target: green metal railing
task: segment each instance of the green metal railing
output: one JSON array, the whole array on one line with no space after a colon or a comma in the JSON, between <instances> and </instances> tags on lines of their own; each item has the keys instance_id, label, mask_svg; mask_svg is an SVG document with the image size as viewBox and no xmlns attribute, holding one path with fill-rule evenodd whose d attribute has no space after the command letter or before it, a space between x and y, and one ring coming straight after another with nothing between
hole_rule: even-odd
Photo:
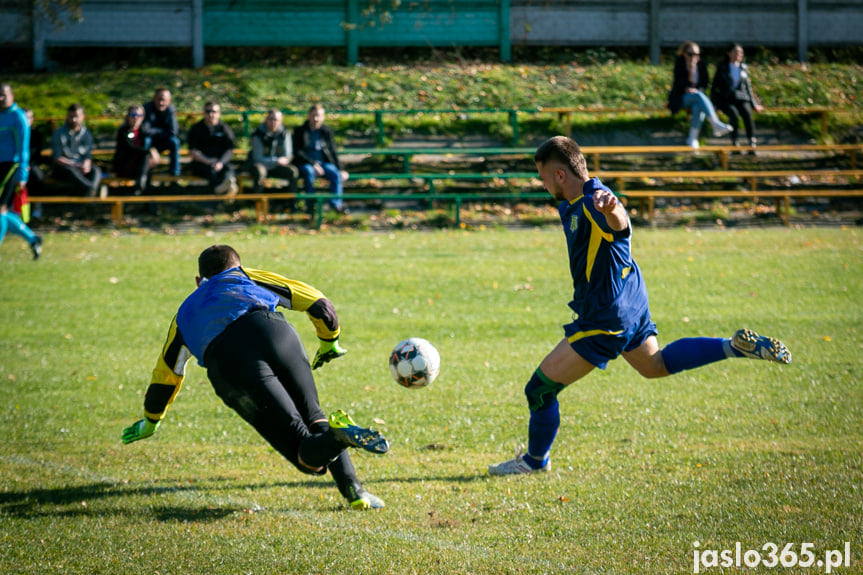
<instances>
[{"instance_id":1,"label":"green metal railing","mask_svg":"<svg viewBox=\"0 0 863 575\"><path fill-rule=\"evenodd\" d=\"M402 194L357 193L350 194L342 194L341 199L345 201L367 201L371 200L388 201L398 201L413 200L426 203L443 202L452 205L453 213L453 222L456 227L461 226L461 211L463 204L491 201L516 201L534 203L548 203L552 198L545 192L539 193L497 192L468 194L448 193L436 193L430 192L410 195ZM323 222L324 207L329 201L338 197L333 194L297 194L293 196L286 196L294 199L314 202L313 218L315 227L320 228ZM273 199L280 199L280 194L273 194ZM242 200L242 195L237 197Z\"/></svg>"},{"instance_id":2,"label":"green metal railing","mask_svg":"<svg viewBox=\"0 0 863 575\"><path fill-rule=\"evenodd\" d=\"M518 146L519 132L519 114L543 114L543 109L489 108L473 109L365 109L327 110L327 115L335 116L354 115L372 115L375 128L375 142L378 147L386 147L386 130L384 120L385 116L455 115L453 116L507 114L509 126L512 130L511 145ZM266 110L243 110L239 111L223 110L222 116L240 116L244 137L248 138L253 130L250 118L266 115ZM308 112L304 110L282 109L282 113L286 116L305 116Z\"/></svg>"},{"instance_id":3,"label":"green metal railing","mask_svg":"<svg viewBox=\"0 0 863 575\"><path fill-rule=\"evenodd\" d=\"M374 126L375 145L380 148L387 148L387 139L385 118L392 116L450 115L455 116L496 115L506 115L508 124L512 132L508 146L518 147L520 135L520 116L555 115L564 125L564 133L569 135L572 118L579 115L598 115L621 116L632 115L649 116L668 115L668 111L661 108L583 108L579 107L553 108L539 106L535 108L411 109L328 109L327 114L331 116L364 115L370 116ZM816 106L795 108L777 107L764 109L762 114L791 114L815 116L820 119L823 133L827 133L829 115L842 112L840 110ZM243 110L223 110L222 114L229 123L231 117L239 117L242 137L248 138L266 114L266 110L253 109ZM102 122L112 119L118 125L123 120L123 115L88 116L88 122ZM200 112L180 112L179 116L187 125L200 119ZM37 123L48 122L52 130L65 120L61 116L48 118L37 118ZM307 116L307 109L282 109L283 116L302 117ZM252 124L257 116L257 123Z\"/></svg>"}]
</instances>

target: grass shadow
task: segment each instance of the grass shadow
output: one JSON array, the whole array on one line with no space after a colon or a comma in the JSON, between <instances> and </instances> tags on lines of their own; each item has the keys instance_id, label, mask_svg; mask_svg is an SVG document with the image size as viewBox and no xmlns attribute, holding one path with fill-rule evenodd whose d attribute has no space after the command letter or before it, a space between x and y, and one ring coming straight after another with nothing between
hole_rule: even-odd
<instances>
[{"instance_id":1,"label":"grass shadow","mask_svg":"<svg viewBox=\"0 0 863 575\"><path fill-rule=\"evenodd\" d=\"M0 493L0 514L26 519L36 519L46 517L68 517L110 515L127 515L140 517L142 512L139 507L132 510L122 508L92 508L92 501L141 496L156 496L168 494L234 491L280 488L317 488L333 486L329 479L287 481L274 483L236 484L227 479L216 478L209 484L198 482L193 485L148 485L100 482L61 488L36 488ZM146 508L157 521L197 522L215 521L246 510L240 505L164 505ZM482 480L483 474L427 478L419 477L383 478L370 480L365 483L414 483L431 480L453 483L464 483Z\"/></svg>"},{"instance_id":2,"label":"grass shadow","mask_svg":"<svg viewBox=\"0 0 863 575\"><path fill-rule=\"evenodd\" d=\"M80 486L57 488L38 488L0 493L0 514L29 519L34 519L48 516L59 517L91 516L98 515L131 515L140 516L140 510L131 511L120 509L91 509L91 501L136 496L160 495L175 492L196 492L228 489L227 487L189 486L149 486L145 487L128 484L106 483L92 483ZM196 522L217 520L243 510L242 506L159 506L152 509L153 517L160 521L192 521Z\"/></svg>"}]
</instances>

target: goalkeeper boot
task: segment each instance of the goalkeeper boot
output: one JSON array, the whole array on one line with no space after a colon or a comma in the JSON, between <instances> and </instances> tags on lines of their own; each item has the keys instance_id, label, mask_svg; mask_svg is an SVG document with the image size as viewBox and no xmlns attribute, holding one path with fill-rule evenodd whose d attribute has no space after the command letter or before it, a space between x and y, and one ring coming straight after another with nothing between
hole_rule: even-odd
<instances>
[{"instance_id":1,"label":"goalkeeper boot","mask_svg":"<svg viewBox=\"0 0 863 575\"><path fill-rule=\"evenodd\" d=\"M525 455L519 451L514 458L498 464L490 465L488 468L489 475L494 475L498 476L527 474L539 472L547 472L551 470L550 458L541 466L537 468L529 464L525 459Z\"/></svg>"},{"instance_id":2,"label":"goalkeeper boot","mask_svg":"<svg viewBox=\"0 0 863 575\"><path fill-rule=\"evenodd\" d=\"M745 357L755 359L761 359L775 362L783 364L790 364L792 360L792 356L785 344L774 338L762 336L749 329L740 329L734 335L731 340L731 347Z\"/></svg>"},{"instance_id":3,"label":"goalkeeper boot","mask_svg":"<svg viewBox=\"0 0 863 575\"><path fill-rule=\"evenodd\" d=\"M354 447L378 454L385 454L389 449L389 443L378 431L361 427L356 425L347 413L342 410L339 410L332 413L329 418L330 433L346 446Z\"/></svg>"},{"instance_id":4,"label":"goalkeeper boot","mask_svg":"<svg viewBox=\"0 0 863 575\"><path fill-rule=\"evenodd\" d=\"M385 507L383 500L368 492L364 487L351 485L346 495L350 508L358 510L373 509L377 509Z\"/></svg>"}]
</instances>

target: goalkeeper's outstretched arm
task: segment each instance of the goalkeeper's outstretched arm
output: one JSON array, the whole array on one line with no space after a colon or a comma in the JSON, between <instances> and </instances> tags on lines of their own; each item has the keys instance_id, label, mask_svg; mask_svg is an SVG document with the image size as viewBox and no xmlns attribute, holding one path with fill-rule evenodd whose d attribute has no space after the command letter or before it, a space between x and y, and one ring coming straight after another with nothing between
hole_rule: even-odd
<instances>
[{"instance_id":1,"label":"goalkeeper's outstretched arm","mask_svg":"<svg viewBox=\"0 0 863 575\"><path fill-rule=\"evenodd\" d=\"M174 400L182 385L185 375L185 368L192 354L184 342L181 334L178 329L175 316L169 329L168 336L152 373L151 382L146 393L144 403L144 419L138 421L125 429L122 436L123 442L127 444L153 435L164 417L168 408Z\"/></svg>"}]
</instances>

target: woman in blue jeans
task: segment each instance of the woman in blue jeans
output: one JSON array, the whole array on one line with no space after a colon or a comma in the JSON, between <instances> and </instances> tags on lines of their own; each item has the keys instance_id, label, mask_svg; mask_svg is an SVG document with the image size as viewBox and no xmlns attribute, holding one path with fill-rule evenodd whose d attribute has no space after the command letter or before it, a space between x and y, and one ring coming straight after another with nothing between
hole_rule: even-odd
<instances>
[{"instance_id":1,"label":"woman in blue jeans","mask_svg":"<svg viewBox=\"0 0 863 575\"><path fill-rule=\"evenodd\" d=\"M687 41L679 47L675 64L673 84L668 99L668 107L672 114L676 114L682 108L688 109L691 113L690 128L686 143L695 150L699 147L698 137L705 119L709 120L713 128L714 136L722 136L731 132L733 127L720 121L712 104L705 92L709 84L709 75L706 64L701 58L700 47L695 42Z\"/></svg>"}]
</instances>

